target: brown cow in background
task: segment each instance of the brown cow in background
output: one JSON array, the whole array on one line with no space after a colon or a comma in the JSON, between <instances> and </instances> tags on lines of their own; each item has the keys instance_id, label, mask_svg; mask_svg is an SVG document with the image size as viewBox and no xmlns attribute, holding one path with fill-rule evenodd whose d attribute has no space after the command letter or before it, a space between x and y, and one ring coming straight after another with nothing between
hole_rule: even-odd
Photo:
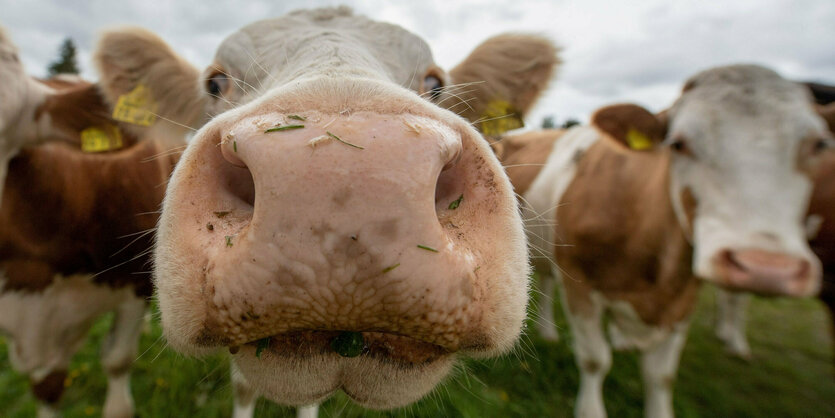
<instances>
[{"instance_id":1,"label":"brown cow in background","mask_svg":"<svg viewBox=\"0 0 835 418\"><path fill-rule=\"evenodd\" d=\"M582 376L575 414L582 417L598 417L606 415L602 395L603 381L612 363L610 343L615 348L636 348L642 352L641 367L645 389L645 413L650 417L672 416L672 387L699 285L699 278L735 289L790 296L807 296L817 293L820 285L820 264L807 245L802 219L812 187L811 174L831 144L831 133L802 88L763 67L739 65L706 70L689 79L681 95L669 110L657 116L636 105L616 105L599 110L592 118L592 127L573 128L560 136L559 131L533 133L504 145L502 159L522 199L531 248L536 257L534 266L545 281L561 278L563 304L572 329L575 357ZM608 314L609 340L604 333L602 319Z\"/></svg>"},{"instance_id":2,"label":"brown cow in background","mask_svg":"<svg viewBox=\"0 0 835 418\"><path fill-rule=\"evenodd\" d=\"M129 384L129 372L136 354L140 326L150 292L150 246L167 180L178 156L169 154L170 147L156 142L137 142L110 117L110 107L106 105L96 86L71 76L42 81L26 76L11 40L0 30L0 147L0 195L0 329L7 337L11 363L17 371L28 376L39 404L38 416L55 416L71 358L83 342L92 323L105 312L116 311L113 325L101 351L102 363L108 377L108 391L102 415L115 418L134 416Z\"/></svg>"}]
</instances>

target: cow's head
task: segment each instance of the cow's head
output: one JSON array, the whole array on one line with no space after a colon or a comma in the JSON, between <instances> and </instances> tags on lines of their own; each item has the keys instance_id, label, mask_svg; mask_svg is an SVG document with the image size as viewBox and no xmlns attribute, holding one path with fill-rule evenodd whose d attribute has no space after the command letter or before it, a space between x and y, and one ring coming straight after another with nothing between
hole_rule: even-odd
<instances>
[{"instance_id":1,"label":"cow's head","mask_svg":"<svg viewBox=\"0 0 835 418\"><path fill-rule=\"evenodd\" d=\"M635 105L616 105L599 110L593 117L593 124L612 138L631 150L669 152L670 197L679 221L694 246L693 270L696 275L730 288L770 294L804 296L816 293L820 286L821 266L806 242L804 219L811 191L810 175L821 153L831 147L832 134L814 106L805 88L783 79L773 71L757 66L740 65L712 69L699 73L687 81L681 96L668 111L655 115Z\"/></svg>"},{"instance_id":2,"label":"cow's head","mask_svg":"<svg viewBox=\"0 0 835 418\"><path fill-rule=\"evenodd\" d=\"M27 75L18 54L18 49L0 26L0 97L0 197L8 168L8 162L24 147L36 145L48 141L63 141L75 143L79 141L78 131L86 127L109 123L108 110L95 85L86 82L74 76L70 78L45 81L35 79Z\"/></svg>"},{"instance_id":3,"label":"cow's head","mask_svg":"<svg viewBox=\"0 0 835 418\"><path fill-rule=\"evenodd\" d=\"M117 95L141 93L163 122L197 126L207 113L212 119L195 134L170 181L157 236L155 278L166 337L175 349L194 354L228 346L245 377L272 400L295 405L319 401L340 388L362 405L379 408L401 406L422 397L447 375L458 354L489 356L508 351L518 338L525 314L528 266L522 225L510 184L483 138L469 123L441 106L458 104L444 87L456 82L434 64L429 48L421 39L399 27L356 16L344 8L297 12L248 25L222 42L213 64L199 76L152 34L134 28L104 34L96 55L104 85L115 102ZM554 46L540 38L519 36L493 51L497 59L514 54L520 60L506 69L520 79L510 80L509 96L488 97L524 112L549 79L556 61ZM487 83L469 85L470 89L507 81L484 72ZM481 57L480 64L490 71L489 57Z\"/></svg>"}]
</instances>

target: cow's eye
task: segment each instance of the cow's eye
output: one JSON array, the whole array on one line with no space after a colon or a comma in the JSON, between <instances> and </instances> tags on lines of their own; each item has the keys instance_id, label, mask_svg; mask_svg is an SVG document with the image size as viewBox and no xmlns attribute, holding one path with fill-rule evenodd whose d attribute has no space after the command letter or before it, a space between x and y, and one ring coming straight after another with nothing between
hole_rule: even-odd
<instances>
[{"instance_id":1,"label":"cow's eye","mask_svg":"<svg viewBox=\"0 0 835 418\"><path fill-rule=\"evenodd\" d=\"M670 149L677 153L687 155L692 155L692 153L686 139L682 137L674 137L668 140L668 145Z\"/></svg>"},{"instance_id":2,"label":"cow's eye","mask_svg":"<svg viewBox=\"0 0 835 418\"><path fill-rule=\"evenodd\" d=\"M437 77L433 75L427 75L423 81L423 87L422 91L433 101L436 101L440 95L443 88L444 87L442 81Z\"/></svg>"},{"instance_id":3,"label":"cow's eye","mask_svg":"<svg viewBox=\"0 0 835 418\"><path fill-rule=\"evenodd\" d=\"M827 138L819 138L815 139L812 145L812 154L819 154L825 151L832 149L835 144L835 140Z\"/></svg>"},{"instance_id":4,"label":"cow's eye","mask_svg":"<svg viewBox=\"0 0 835 418\"><path fill-rule=\"evenodd\" d=\"M207 79L205 87L208 93L213 96L220 96L224 92L225 92L229 82L228 78L225 74L221 73L215 73Z\"/></svg>"}]
</instances>

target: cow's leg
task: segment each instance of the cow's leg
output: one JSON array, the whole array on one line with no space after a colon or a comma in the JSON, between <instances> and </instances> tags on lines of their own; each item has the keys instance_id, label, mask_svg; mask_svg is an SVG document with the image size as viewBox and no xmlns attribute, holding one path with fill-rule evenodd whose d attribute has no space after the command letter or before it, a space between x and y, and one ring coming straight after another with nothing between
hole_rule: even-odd
<instances>
[{"instance_id":1,"label":"cow's leg","mask_svg":"<svg viewBox=\"0 0 835 418\"><path fill-rule=\"evenodd\" d=\"M673 389L681 352L686 342L688 323L685 322L677 325L663 340L642 352L641 367L644 382L645 396L645 416L649 418L662 418L674 416L672 399Z\"/></svg>"},{"instance_id":2,"label":"cow's leg","mask_svg":"<svg viewBox=\"0 0 835 418\"><path fill-rule=\"evenodd\" d=\"M255 405L258 395L253 387L249 383L240 371L234 361L230 361L230 371L233 388L234 398L233 418L251 418L254 413Z\"/></svg>"},{"instance_id":3,"label":"cow's leg","mask_svg":"<svg viewBox=\"0 0 835 418\"><path fill-rule=\"evenodd\" d=\"M64 370L59 371L52 371L42 378L31 382L32 391L37 401L37 418L46 418L59 417L60 415L58 404L65 387L64 383L68 373Z\"/></svg>"},{"instance_id":4,"label":"cow's leg","mask_svg":"<svg viewBox=\"0 0 835 418\"><path fill-rule=\"evenodd\" d=\"M556 279L549 274L540 273L539 288L541 293L538 308L538 317L536 321L537 326L540 336L545 340L555 342L559 340L559 335L554 321L553 300L556 290Z\"/></svg>"},{"instance_id":5,"label":"cow's leg","mask_svg":"<svg viewBox=\"0 0 835 418\"><path fill-rule=\"evenodd\" d=\"M590 297L591 306L576 313L572 312L568 303L564 303L565 309L572 331L575 360L580 371L580 387L574 416L586 418L606 417L606 413L602 393L603 382L611 366L612 358L610 346L605 337L602 324L603 304ZM570 297L566 293L565 298Z\"/></svg>"},{"instance_id":6,"label":"cow's leg","mask_svg":"<svg viewBox=\"0 0 835 418\"><path fill-rule=\"evenodd\" d=\"M107 393L102 416L107 417L132 417L134 413L134 405L130 390L130 370L136 358L141 327L146 307L145 300L138 298L133 298L124 302L117 308L113 323L109 333L103 344L101 352L102 366L107 375L108 383Z\"/></svg>"},{"instance_id":7,"label":"cow's leg","mask_svg":"<svg viewBox=\"0 0 835 418\"><path fill-rule=\"evenodd\" d=\"M39 402L37 406L37 410L36 415L37 418L57 418L61 416L60 411L56 405L47 404Z\"/></svg>"},{"instance_id":8,"label":"cow's leg","mask_svg":"<svg viewBox=\"0 0 835 418\"><path fill-rule=\"evenodd\" d=\"M724 344L729 353L735 356L748 360L751 356L750 348L745 334L746 324L746 312L750 299L750 295L744 293L732 292L717 287L716 291L717 315L716 335Z\"/></svg>"},{"instance_id":9,"label":"cow's leg","mask_svg":"<svg viewBox=\"0 0 835 418\"><path fill-rule=\"evenodd\" d=\"M297 408L297 418L318 418L318 404L314 404Z\"/></svg>"}]
</instances>

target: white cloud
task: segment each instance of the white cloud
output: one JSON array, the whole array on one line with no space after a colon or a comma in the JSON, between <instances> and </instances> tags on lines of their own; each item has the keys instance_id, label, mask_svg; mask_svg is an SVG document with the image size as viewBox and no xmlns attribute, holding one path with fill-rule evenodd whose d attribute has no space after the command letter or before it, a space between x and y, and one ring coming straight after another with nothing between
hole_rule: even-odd
<instances>
[{"instance_id":1,"label":"white cloud","mask_svg":"<svg viewBox=\"0 0 835 418\"><path fill-rule=\"evenodd\" d=\"M547 35L563 46L564 65L556 82L529 119L530 126L537 126L544 115L555 114L560 122L569 116L584 119L596 108L616 101L634 101L657 111L672 103L684 79L701 69L727 63L752 62L768 65L788 77L835 83L835 55L832 51L835 34L835 3L830 0L739 0L721 3L685 0L649 0L637 2L595 0L559 1L548 0L478 1L425 0L420 2L395 2L384 0L346 1L271 1L227 2L206 0L166 1L145 0L68 2L56 0L0 0L0 24L5 25L21 49L24 63L32 74L43 75L65 35L73 37L79 48L79 61L86 77L95 78L88 61L98 29L123 23L148 27L170 42L174 48L198 66L208 65L221 39L253 20L277 16L297 8L346 3L372 18L396 23L428 40L439 64L449 69L485 38L504 31L526 31Z\"/></svg>"}]
</instances>

